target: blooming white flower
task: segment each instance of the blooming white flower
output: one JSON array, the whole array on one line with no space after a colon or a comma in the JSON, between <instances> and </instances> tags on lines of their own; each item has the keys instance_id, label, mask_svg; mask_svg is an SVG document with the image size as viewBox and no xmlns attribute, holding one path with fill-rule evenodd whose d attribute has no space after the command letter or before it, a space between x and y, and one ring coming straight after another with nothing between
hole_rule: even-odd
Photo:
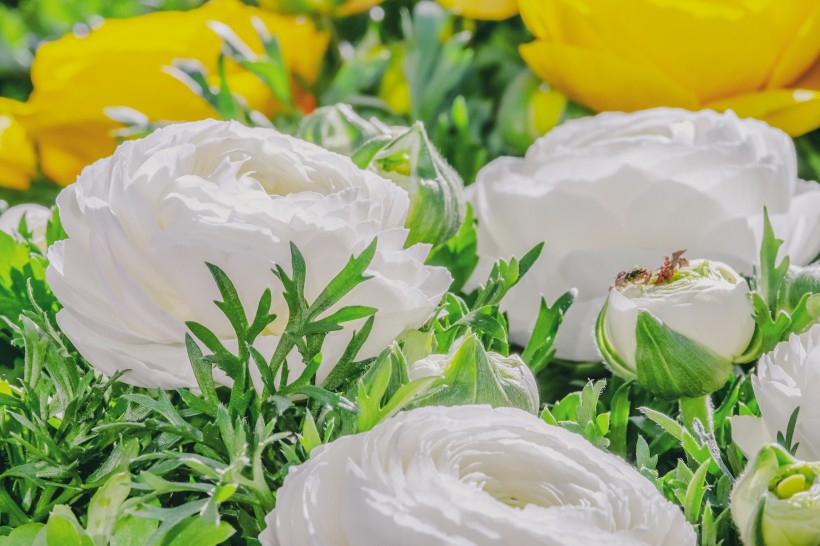
<instances>
[{"instance_id":1,"label":"blooming white flower","mask_svg":"<svg viewBox=\"0 0 820 546\"><path fill-rule=\"evenodd\" d=\"M516 407L536 414L539 408L539 394L535 376L519 355L513 354L506 356L485 350L479 339L472 332L454 343L448 354L432 354L416 361L408 367L408 376L411 381L426 377L439 377L437 381L431 385L432 393L422 396L421 405L445 405L488 404L494 407ZM439 386L446 386L442 389L435 389Z\"/></svg>"},{"instance_id":2,"label":"blooming white flower","mask_svg":"<svg viewBox=\"0 0 820 546\"><path fill-rule=\"evenodd\" d=\"M650 482L618 457L599 450L580 436L549 424L519 409L483 406L425 407L400 414L366 433L347 436L312 451L309 461L291 470L277 494L277 507L266 518L268 527L259 537L263 546L351 546L385 544L400 546L487 546L500 544L522 546L557 544L564 546L612 545L694 546L696 536L678 508L666 500Z\"/></svg>"},{"instance_id":3,"label":"blooming white flower","mask_svg":"<svg viewBox=\"0 0 820 546\"><path fill-rule=\"evenodd\" d=\"M786 435L789 421L796 408L800 407L791 443L799 444L795 455L802 460L820 461L820 429L817 425L820 420L820 399L817 395L817 387L820 383L820 325L816 325L801 335L791 335L789 339L778 344L773 351L761 357L755 373L752 377L752 384L762 417L738 416L732 418L732 439L750 459L765 445L776 441L779 433Z\"/></svg>"},{"instance_id":4,"label":"blooming white flower","mask_svg":"<svg viewBox=\"0 0 820 546\"><path fill-rule=\"evenodd\" d=\"M820 186L796 178L796 155L789 136L758 121L710 111L692 112L673 109L655 109L632 113L607 113L562 124L535 143L523 158L500 158L483 169L468 194L477 215L480 265L473 278L480 281L498 257L520 256L541 241L547 241L542 256L527 276L506 297L512 340L526 343L538 311L538 295L552 301L570 287L578 287L579 294L564 320L556 340L557 357L575 360L597 360L592 330L613 276L638 264L655 263L670 249L688 249L689 254L723 261L744 275L751 275L762 237L763 207L767 206L776 235L787 242L783 249L795 264L806 264L820 254Z\"/></svg>"},{"instance_id":5,"label":"blooming white flower","mask_svg":"<svg viewBox=\"0 0 820 546\"><path fill-rule=\"evenodd\" d=\"M197 385L184 348L185 321L194 320L211 329L228 347L236 344L232 327L212 301L220 297L205 263L216 264L231 278L247 311L252 313L266 287L273 291L272 311L278 318L257 340L262 353L272 350L287 321L288 313L280 284L270 272L274 262L290 272L290 242L297 245L307 261L306 297L312 302L352 256L361 252L378 236L378 247L366 274L373 276L344 297L338 305L366 305L380 309L372 332L359 356L374 356L404 330L418 326L430 317L451 279L445 269L423 265L430 248L421 244L404 249L407 231L403 226L409 203L406 192L375 174L355 167L349 159L270 129L250 129L236 122L205 121L168 126L141 140L123 143L112 156L85 169L75 184L63 190L57 201L68 239L51 247L47 281L64 307L57 316L58 324L84 357L103 373L130 370L122 379L135 385L169 388ZM335 363L352 334L347 330L329 334L323 349L325 362ZM325 365L317 373L320 381L330 372Z\"/></svg>"},{"instance_id":6,"label":"blooming white flower","mask_svg":"<svg viewBox=\"0 0 820 546\"><path fill-rule=\"evenodd\" d=\"M687 261L677 254L655 273L641 268L620 274L609 295L598 324L597 338L602 354L615 373L630 379L636 379L651 392L673 398L701 396L712 392L724 384L731 373L732 364L747 349L755 331L754 309L746 280L726 264L704 260ZM665 343L657 343L662 335ZM656 354L663 348L664 354Z\"/></svg>"},{"instance_id":7,"label":"blooming white flower","mask_svg":"<svg viewBox=\"0 0 820 546\"><path fill-rule=\"evenodd\" d=\"M0 230L18 238L19 234L18 229L22 220L25 216L26 225L34 243L44 251L46 248L46 231L48 223L52 216L52 212L49 208L36 204L21 204L9 208L0 214Z\"/></svg>"}]
</instances>

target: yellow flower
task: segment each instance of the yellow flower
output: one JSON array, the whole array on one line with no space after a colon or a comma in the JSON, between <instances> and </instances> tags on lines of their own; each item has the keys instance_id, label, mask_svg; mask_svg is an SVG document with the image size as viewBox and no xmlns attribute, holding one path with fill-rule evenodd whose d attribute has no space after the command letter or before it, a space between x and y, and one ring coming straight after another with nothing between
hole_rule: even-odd
<instances>
[{"instance_id":1,"label":"yellow flower","mask_svg":"<svg viewBox=\"0 0 820 546\"><path fill-rule=\"evenodd\" d=\"M264 0L259 0L259 5L264 8L280 13L287 14L308 14L315 13L333 16L344 16L356 14L371 8L381 3L384 0Z\"/></svg>"},{"instance_id":2,"label":"yellow flower","mask_svg":"<svg viewBox=\"0 0 820 546\"><path fill-rule=\"evenodd\" d=\"M27 189L36 169L36 160L33 148L22 126L13 116L0 114L0 187L5 187L17 189Z\"/></svg>"},{"instance_id":3,"label":"yellow flower","mask_svg":"<svg viewBox=\"0 0 820 546\"><path fill-rule=\"evenodd\" d=\"M521 53L527 62L541 77L576 101L596 110L636 110L659 106L674 106L692 109L713 108L719 110L734 109L740 116L757 117L796 136L818 128L820 122L820 2L809 0L625 0L621 1L577 0L521 0L521 13L527 26L538 39L521 47Z\"/></svg>"},{"instance_id":4,"label":"yellow flower","mask_svg":"<svg viewBox=\"0 0 820 546\"><path fill-rule=\"evenodd\" d=\"M500 20L510 18L518 13L518 4L519 0L438 0L439 4L455 13L468 18L487 20Z\"/></svg>"},{"instance_id":5,"label":"yellow flower","mask_svg":"<svg viewBox=\"0 0 820 546\"><path fill-rule=\"evenodd\" d=\"M167 11L121 20L108 20L84 37L69 35L40 47L34 61L31 74L34 90L28 103L0 102L0 110L14 114L37 145L42 169L47 176L61 184L71 183L84 166L113 152L117 142L110 132L119 126L103 112L108 107L127 106L145 114L152 120L188 121L217 116L210 105L181 82L163 70L176 59L198 59L214 77L221 44L220 39L207 25L208 21L220 21L227 25L256 52L262 52L262 44L251 22L253 16L259 17L271 33L279 37L286 63L298 78L309 83L315 81L329 38L308 21L282 16L246 6L238 0L215 0L200 8L186 12ZM277 103L262 80L231 63L228 67L228 79L232 91L244 97L252 108L270 115L277 109Z\"/></svg>"}]
</instances>

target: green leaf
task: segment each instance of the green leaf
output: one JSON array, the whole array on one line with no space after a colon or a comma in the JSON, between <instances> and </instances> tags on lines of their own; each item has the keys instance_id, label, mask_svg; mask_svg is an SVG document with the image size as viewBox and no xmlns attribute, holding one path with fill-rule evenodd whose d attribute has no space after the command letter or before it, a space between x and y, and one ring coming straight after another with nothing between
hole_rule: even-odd
<instances>
[{"instance_id":1,"label":"green leaf","mask_svg":"<svg viewBox=\"0 0 820 546\"><path fill-rule=\"evenodd\" d=\"M374 239L362 253L350 259L340 273L336 275L319 295L310 307L310 317L314 319L333 306L358 285L371 277L364 275L375 254L378 240Z\"/></svg>"},{"instance_id":2,"label":"green leaf","mask_svg":"<svg viewBox=\"0 0 820 546\"><path fill-rule=\"evenodd\" d=\"M708 486L705 481L709 468L709 461L701 464L689 483L686 490L685 499L683 504L684 512L689 522L696 525L700 519L703 499Z\"/></svg>"},{"instance_id":3,"label":"green leaf","mask_svg":"<svg viewBox=\"0 0 820 546\"><path fill-rule=\"evenodd\" d=\"M208 268L216 283L223 300L214 302L226 316L240 339L244 338L244 336L249 327L245 312L237 291L234 285L222 269L215 265L207 263Z\"/></svg>"},{"instance_id":4,"label":"green leaf","mask_svg":"<svg viewBox=\"0 0 820 546\"><path fill-rule=\"evenodd\" d=\"M210 523L201 518L194 517L188 519L178 527L175 533L169 534L168 538L163 542L163 546L216 546L228 540L235 532L232 526L224 521L216 524Z\"/></svg>"},{"instance_id":5,"label":"green leaf","mask_svg":"<svg viewBox=\"0 0 820 546\"><path fill-rule=\"evenodd\" d=\"M778 304L781 292L784 288L784 284L789 268L789 257L787 256L777 265L777 253L784 241L776 238L769 218L768 211L764 207L764 220L763 237L760 252L760 280L758 288L762 296L773 316L778 310Z\"/></svg>"},{"instance_id":6,"label":"green leaf","mask_svg":"<svg viewBox=\"0 0 820 546\"><path fill-rule=\"evenodd\" d=\"M85 532L68 506L62 505L58 505L53 509L46 525L46 538L48 546L95 546L92 540Z\"/></svg>"},{"instance_id":7,"label":"green leaf","mask_svg":"<svg viewBox=\"0 0 820 546\"><path fill-rule=\"evenodd\" d=\"M127 515L120 518L116 525L114 533L111 539L110 546L143 546L148 543L148 539L155 533L159 524L158 520Z\"/></svg>"},{"instance_id":8,"label":"green leaf","mask_svg":"<svg viewBox=\"0 0 820 546\"><path fill-rule=\"evenodd\" d=\"M628 457L627 448L627 435L631 403L630 396L631 383L627 382L619 387L612 399L610 403L610 430L608 436L610 443L609 448L611 452L624 458Z\"/></svg>"},{"instance_id":9,"label":"green leaf","mask_svg":"<svg viewBox=\"0 0 820 546\"><path fill-rule=\"evenodd\" d=\"M521 356L523 360L527 363L536 375L545 368L552 359L555 352L553 347L558 330L566 313L577 295L577 290L570 290L557 299L552 307L547 306L546 301L542 298L538 315L530 338Z\"/></svg>"},{"instance_id":10,"label":"green leaf","mask_svg":"<svg viewBox=\"0 0 820 546\"><path fill-rule=\"evenodd\" d=\"M33 546L41 535L45 525L40 523L30 523L14 528L8 536L0 536L0 546Z\"/></svg>"},{"instance_id":11,"label":"green leaf","mask_svg":"<svg viewBox=\"0 0 820 546\"><path fill-rule=\"evenodd\" d=\"M86 530L96 546L107 546L109 542L119 515L120 507L129 495L131 490L131 473L123 472L111 476L103 486L96 491L89 504Z\"/></svg>"}]
</instances>

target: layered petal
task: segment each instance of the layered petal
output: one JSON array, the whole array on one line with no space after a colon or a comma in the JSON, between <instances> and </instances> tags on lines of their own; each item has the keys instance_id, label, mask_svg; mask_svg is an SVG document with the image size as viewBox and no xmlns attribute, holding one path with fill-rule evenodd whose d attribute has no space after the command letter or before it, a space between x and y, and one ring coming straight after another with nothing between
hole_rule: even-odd
<instances>
[{"instance_id":1,"label":"layered petal","mask_svg":"<svg viewBox=\"0 0 820 546\"><path fill-rule=\"evenodd\" d=\"M367 433L343 437L313 451L307 463L292 468L278 492L276 509L266 517L267 529L258 537L263 546L350 546L367 544L488 546L497 544L582 546L595 543L622 546L694 546L696 536L678 508L666 500L653 485L622 460L594 447L580 436L550 425L519 409L469 406L431 407L412 410L380 424Z\"/></svg>"}]
</instances>

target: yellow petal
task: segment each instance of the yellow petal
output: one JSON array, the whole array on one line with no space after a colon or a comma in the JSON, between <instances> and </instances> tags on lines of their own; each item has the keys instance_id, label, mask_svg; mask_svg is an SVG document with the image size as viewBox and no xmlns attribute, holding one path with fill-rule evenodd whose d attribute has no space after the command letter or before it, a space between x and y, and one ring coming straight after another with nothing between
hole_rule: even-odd
<instances>
[{"instance_id":1,"label":"yellow petal","mask_svg":"<svg viewBox=\"0 0 820 546\"><path fill-rule=\"evenodd\" d=\"M352 15L364 11L381 3L383 0L349 0L345 2L340 2L337 0L258 0L258 3L262 8L283 14L321 15L342 16Z\"/></svg>"},{"instance_id":2,"label":"yellow petal","mask_svg":"<svg viewBox=\"0 0 820 546\"><path fill-rule=\"evenodd\" d=\"M820 91L820 60L819 58L812 68L810 68L806 74L796 83L794 87L804 89L815 90Z\"/></svg>"},{"instance_id":3,"label":"yellow petal","mask_svg":"<svg viewBox=\"0 0 820 546\"><path fill-rule=\"evenodd\" d=\"M553 42L609 54L634 63L654 68L705 102L750 92L764 87L778 62L783 60L784 71L792 65L805 67L805 46L795 43L793 52L787 48L818 3L803 0L628 0L621 2L589 0L521 0L521 12L526 24L535 35Z\"/></svg>"},{"instance_id":4,"label":"yellow petal","mask_svg":"<svg viewBox=\"0 0 820 546\"><path fill-rule=\"evenodd\" d=\"M359 13L380 4L383 0L349 0L336 9L336 15L341 16L345 16Z\"/></svg>"},{"instance_id":5,"label":"yellow petal","mask_svg":"<svg viewBox=\"0 0 820 546\"><path fill-rule=\"evenodd\" d=\"M793 39L778 62L766 86L769 89L785 87L791 85L813 65L820 59L820 3L818 3L814 10L795 33Z\"/></svg>"},{"instance_id":6,"label":"yellow petal","mask_svg":"<svg viewBox=\"0 0 820 546\"><path fill-rule=\"evenodd\" d=\"M706 106L719 111L733 109L739 116L757 118L783 130L792 136L798 136L804 134L820 127L820 92L806 89L795 89L791 90L770 90L752 93L713 103Z\"/></svg>"},{"instance_id":7,"label":"yellow petal","mask_svg":"<svg viewBox=\"0 0 820 546\"><path fill-rule=\"evenodd\" d=\"M543 79L575 101L599 111L610 110L632 111L659 106L673 106L694 109L700 105L696 96L678 85L663 73L653 68L644 66L604 53L539 40L520 47L521 54L529 66Z\"/></svg>"},{"instance_id":8,"label":"yellow petal","mask_svg":"<svg viewBox=\"0 0 820 546\"><path fill-rule=\"evenodd\" d=\"M13 116L0 114L0 187L19 189L27 189L31 179L35 173L36 167L36 161L33 147L28 138L23 127Z\"/></svg>"},{"instance_id":9,"label":"yellow petal","mask_svg":"<svg viewBox=\"0 0 820 546\"><path fill-rule=\"evenodd\" d=\"M302 81L311 82L317 77L328 41L327 33L319 32L309 20L283 16L246 6L239 0L215 0L200 8L186 12L165 11L128 19L108 20L85 37L69 35L43 46L38 50L32 69L33 92L29 100L27 111L17 116L31 138L38 144L43 172L62 185L73 182L82 167L112 152L117 143L111 132L118 125L106 116L105 108L123 106L139 110L154 121L184 121L215 117L216 113L203 98L197 96L183 83L164 71L175 59L198 59L213 76L221 45L218 37L208 26L208 21L222 21L256 52L262 52L263 46L252 24L252 17L259 17L271 34L278 36L286 64ZM229 64L228 78L234 92L245 96L250 106L269 115L274 113L277 105L265 83L234 64Z\"/></svg>"},{"instance_id":10,"label":"yellow petal","mask_svg":"<svg viewBox=\"0 0 820 546\"><path fill-rule=\"evenodd\" d=\"M468 18L486 20L500 20L510 18L518 13L518 0L438 0L439 4L457 14Z\"/></svg>"}]
</instances>

